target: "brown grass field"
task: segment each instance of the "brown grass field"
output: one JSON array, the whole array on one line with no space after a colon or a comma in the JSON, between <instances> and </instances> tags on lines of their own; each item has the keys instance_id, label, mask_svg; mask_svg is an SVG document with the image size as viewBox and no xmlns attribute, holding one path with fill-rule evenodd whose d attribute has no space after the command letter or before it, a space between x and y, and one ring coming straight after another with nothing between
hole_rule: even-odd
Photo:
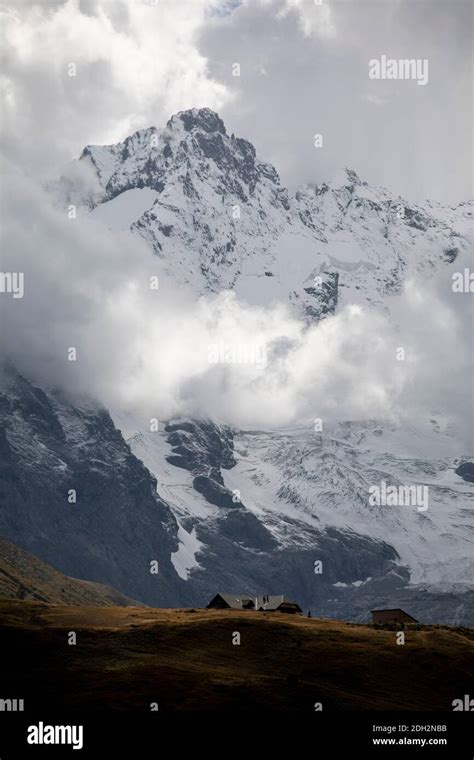
<instances>
[{"instance_id":1,"label":"brown grass field","mask_svg":"<svg viewBox=\"0 0 474 760\"><path fill-rule=\"evenodd\" d=\"M140 607L110 607L66 606L6 599L0 600L0 636L2 697L22 696L33 708L47 703L50 709L65 711L150 711L150 703L158 702L160 713L172 714L205 710L220 711L275 711L298 713L313 711L315 702L321 702L325 711L451 711L452 700L472 692L474 680L474 630L433 626L417 626L405 629L406 644L396 645L396 631L329 620L288 616L283 614L195 610L171 610ZM69 646L66 639L70 630L77 633L77 646ZM232 645L233 632L240 632L241 646Z\"/></svg>"}]
</instances>

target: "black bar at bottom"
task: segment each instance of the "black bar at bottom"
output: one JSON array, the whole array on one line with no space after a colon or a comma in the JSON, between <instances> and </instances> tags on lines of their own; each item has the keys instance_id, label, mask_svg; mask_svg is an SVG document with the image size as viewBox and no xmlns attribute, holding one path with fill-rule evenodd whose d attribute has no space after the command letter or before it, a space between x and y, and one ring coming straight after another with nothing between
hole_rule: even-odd
<instances>
[{"instance_id":1,"label":"black bar at bottom","mask_svg":"<svg viewBox=\"0 0 474 760\"><path fill-rule=\"evenodd\" d=\"M209 712L171 715L159 712L139 713L109 713L52 715L38 712L35 717L3 712L0 716L0 760L18 760L24 757L79 758L116 757L146 758L151 747L153 758L167 755L174 746L180 757L183 751L208 750L210 755L245 751L246 747L268 751L271 747L283 751L285 746L294 744L294 749L306 747L312 758L327 758L328 749L347 752L349 756L392 758L447 758L454 760L474 760L474 712L430 713L350 713L322 712L303 716L264 712L257 714L241 712L230 713ZM74 750L72 744L29 744L26 738L61 738L61 733L52 733L48 726L82 726L82 747ZM74 733L65 732L64 736L79 745L79 732ZM36 732L31 726L39 727Z\"/></svg>"}]
</instances>

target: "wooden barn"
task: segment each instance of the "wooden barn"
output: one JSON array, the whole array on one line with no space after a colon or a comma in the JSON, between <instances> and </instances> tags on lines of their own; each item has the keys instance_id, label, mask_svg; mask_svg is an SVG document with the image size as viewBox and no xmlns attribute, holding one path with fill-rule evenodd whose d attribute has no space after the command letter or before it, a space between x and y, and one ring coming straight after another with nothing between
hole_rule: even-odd
<instances>
[{"instance_id":1,"label":"wooden barn","mask_svg":"<svg viewBox=\"0 0 474 760\"><path fill-rule=\"evenodd\" d=\"M223 609L246 610L261 611L280 612L290 614L302 614L302 611L298 604L287 597L283 595L267 595L252 597L245 594L237 595L222 593L217 593L211 600L206 607L206 609Z\"/></svg>"},{"instance_id":2,"label":"wooden barn","mask_svg":"<svg viewBox=\"0 0 474 760\"><path fill-rule=\"evenodd\" d=\"M373 624L393 623L418 623L418 621L400 608L395 608L393 609L386 609L372 610L371 612Z\"/></svg>"}]
</instances>

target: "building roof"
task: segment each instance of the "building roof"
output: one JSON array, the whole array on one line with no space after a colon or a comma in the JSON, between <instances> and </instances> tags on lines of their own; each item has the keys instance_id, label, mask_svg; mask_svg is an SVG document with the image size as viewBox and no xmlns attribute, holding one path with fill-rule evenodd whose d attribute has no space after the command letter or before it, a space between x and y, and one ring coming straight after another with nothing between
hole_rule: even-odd
<instances>
[{"instance_id":1,"label":"building roof","mask_svg":"<svg viewBox=\"0 0 474 760\"><path fill-rule=\"evenodd\" d=\"M371 612L402 612L405 614L409 614L400 608L379 608L377 609L371 610Z\"/></svg>"},{"instance_id":2,"label":"building roof","mask_svg":"<svg viewBox=\"0 0 474 760\"><path fill-rule=\"evenodd\" d=\"M234 595L220 592L216 595L219 596L233 609L242 609L244 604L246 604L250 602L254 603L254 599L248 595L245 594L241 595Z\"/></svg>"},{"instance_id":3,"label":"building roof","mask_svg":"<svg viewBox=\"0 0 474 760\"><path fill-rule=\"evenodd\" d=\"M283 604L293 605L299 609L301 609L298 604L284 595L251 596L247 594L229 594L220 592L216 595L220 597L233 609L243 609L245 605L251 604L254 609L260 609L274 611L278 609Z\"/></svg>"},{"instance_id":4,"label":"building roof","mask_svg":"<svg viewBox=\"0 0 474 760\"><path fill-rule=\"evenodd\" d=\"M400 608L383 608L381 609L377 609L371 610L371 613L375 613L380 612L384 613L387 612L392 612L401 613L409 617L416 622L417 622L415 618L414 618L408 613Z\"/></svg>"},{"instance_id":5,"label":"building roof","mask_svg":"<svg viewBox=\"0 0 474 760\"><path fill-rule=\"evenodd\" d=\"M282 603L293 605L299 607L294 601L283 595L266 595L265 599L269 601L264 601L264 597L262 596L257 597L257 609L261 608L265 610L276 610Z\"/></svg>"}]
</instances>

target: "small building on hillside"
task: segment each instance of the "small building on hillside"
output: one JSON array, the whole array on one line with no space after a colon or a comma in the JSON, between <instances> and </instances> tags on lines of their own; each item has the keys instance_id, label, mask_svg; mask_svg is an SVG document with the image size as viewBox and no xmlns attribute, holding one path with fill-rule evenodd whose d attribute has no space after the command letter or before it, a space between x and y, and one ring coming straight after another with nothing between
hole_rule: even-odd
<instances>
[{"instance_id":1,"label":"small building on hillside","mask_svg":"<svg viewBox=\"0 0 474 760\"><path fill-rule=\"evenodd\" d=\"M302 610L298 604L287 597L283 595L268 595L264 596L256 597L256 609L259 611L273 611L282 612L290 614L303 614Z\"/></svg>"},{"instance_id":2,"label":"small building on hillside","mask_svg":"<svg viewBox=\"0 0 474 760\"><path fill-rule=\"evenodd\" d=\"M223 593L217 593L206 606L206 609L229 609L240 610L255 609L254 601L247 595L235 595Z\"/></svg>"},{"instance_id":3,"label":"small building on hillside","mask_svg":"<svg viewBox=\"0 0 474 760\"><path fill-rule=\"evenodd\" d=\"M261 611L280 612L290 614L302 614L302 610L298 604L287 597L283 595L268 595L252 597L245 594L237 595L222 593L217 593L211 600L206 607L206 609L223 609L246 610Z\"/></svg>"},{"instance_id":4,"label":"small building on hillside","mask_svg":"<svg viewBox=\"0 0 474 760\"><path fill-rule=\"evenodd\" d=\"M392 609L387 609L371 610L372 624L397 623L405 623L409 624L418 623L418 621L400 608L396 608Z\"/></svg>"}]
</instances>

